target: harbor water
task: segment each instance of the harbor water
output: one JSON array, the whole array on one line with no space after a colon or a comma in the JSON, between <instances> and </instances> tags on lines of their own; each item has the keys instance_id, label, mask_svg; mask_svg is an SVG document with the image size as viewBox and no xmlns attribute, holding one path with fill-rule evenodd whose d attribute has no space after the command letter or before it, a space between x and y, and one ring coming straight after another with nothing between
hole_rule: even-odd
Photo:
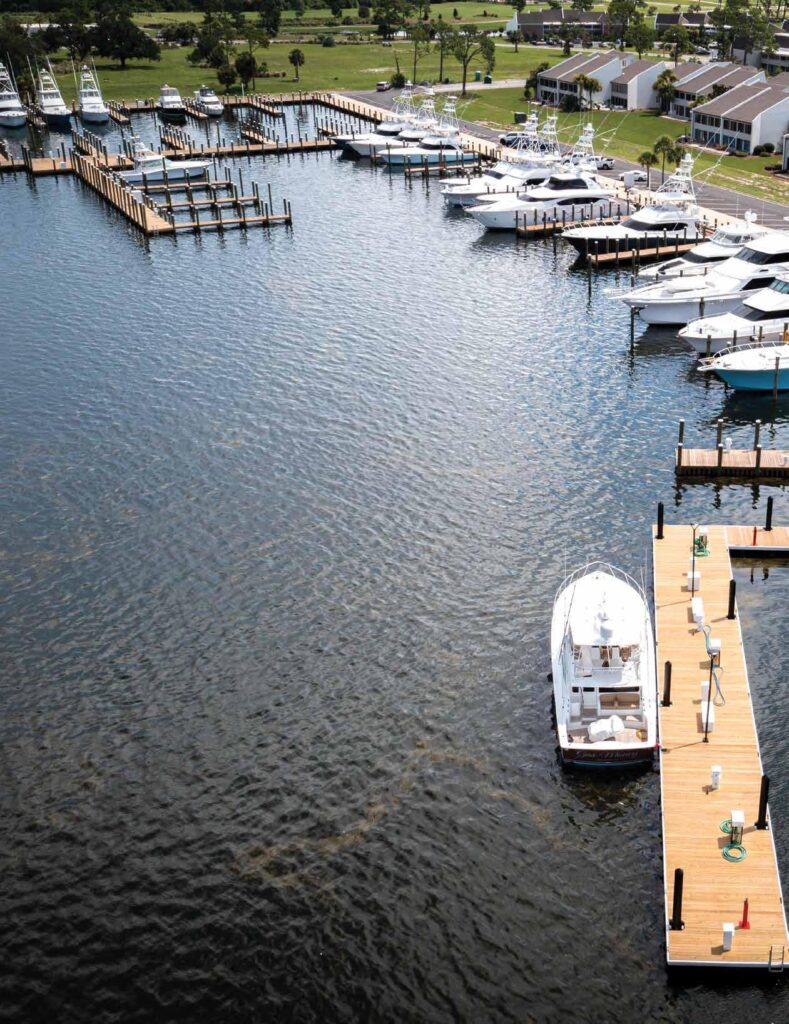
<instances>
[{"instance_id":1,"label":"harbor water","mask_svg":"<svg viewBox=\"0 0 789 1024\"><path fill-rule=\"evenodd\" d=\"M695 372L693 356L672 334L638 329L631 348L626 307L604 294L615 275L586 276L563 243L486 236L468 216L445 209L437 188L328 155L223 164L292 201L295 227L146 240L74 178L0 177L0 438L0 765L2 1021L561 1022L789 1020L789 995L776 977L670 975L666 973L658 774L608 778L563 772L556 760L547 642L553 596L565 570L598 556L648 580L651 522L662 499L670 522L763 523L767 494L775 496L775 522L789 520L785 490L744 486L674 486L673 451L679 417L687 419L685 445L713 445L719 415L735 447L749 447L759 417L764 445L789 448L789 397L740 397ZM789 879L789 712L785 700L788 567L738 564L738 595L780 865Z\"/></svg>"}]
</instances>

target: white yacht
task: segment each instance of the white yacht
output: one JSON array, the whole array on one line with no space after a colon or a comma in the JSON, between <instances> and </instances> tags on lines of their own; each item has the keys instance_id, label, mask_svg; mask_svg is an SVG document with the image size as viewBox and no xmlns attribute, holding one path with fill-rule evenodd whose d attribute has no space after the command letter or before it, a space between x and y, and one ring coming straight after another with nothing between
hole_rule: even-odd
<instances>
[{"instance_id":1,"label":"white yacht","mask_svg":"<svg viewBox=\"0 0 789 1024\"><path fill-rule=\"evenodd\" d=\"M203 179L211 165L210 161L198 160L171 160L145 146L137 137L132 137L132 151L133 169L117 172L119 177L130 183L159 182L165 180L165 174L168 181L177 181L187 179Z\"/></svg>"},{"instance_id":2,"label":"white yacht","mask_svg":"<svg viewBox=\"0 0 789 1024\"><path fill-rule=\"evenodd\" d=\"M543 132L538 132L537 117L534 115L516 142L492 168L477 176L442 181L442 194L448 206L467 207L475 205L484 197L519 192L544 182L556 168L561 156L556 135L557 117L553 115L547 119Z\"/></svg>"},{"instance_id":3,"label":"white yacht","mask_svg":"<svg viewBox=\"0 0 789 1024\"><path fill-rule=\"evenodd\" d=\"M702 361L698 368L700 372L714 372L726 384L736 390L763 392L784 391L789 390L789 344L782 343L774 345L747 345L725 350L710 358Z\"/></svg>"},{"instance_id":4,"label":"white yacht","mask_svg":"<svg viewBox=\"0 0 789 1024\"><path fill-rule=\"evenodd\" d=\"M693 320L679 331L679 335L700 355L709 355L743 343L771 343L789 341L789 274L780 274L769 287L743 295L741 302L728 313Z\"/></svg>"},{"instance_id":5,"label":"white yacht","mask_svg":"<svg viewBox=\"0 0 789 1024\"><path fill-rule=\"evenodd\" d=\"M429 130L416 146L405 146L395 149L387 148L378 152L378 158L392 166L407 166L445 164L456 164L474 160L474 155L465 152L460 135L459 123L456 114L455 97L448 97L444 105L438 124ZM402 139L412 129L400 134Z\"/></svg>"},{"instance_id":6,"label":"white yacht","mask_svg":"<svg viewBox=\"0 0 789 1024\"><path fill-rule=\"evenodd\" d=\"M693 157L686 153L677 169L653 195L648 205L616 224L587 226L566 230L562 235L581 255L619 252L626 255L634 250L653 248L663 245L703 240L700 212L696 204L692 177Z\"/></svg>"},{"instance_id":7,"label":"white yacht","mask_svg":"<svg viewBox=\"0 0 789 1024\"><path fill-rule=\"evenodd\" d=\"M21 103L11 70L0 61L0 128L12 128L23 127L27 121L27 112Z\"/></svg>"},{"instance_id":8,"label":"white yacht","mask_svg":"<svg viewBox=\"0 0 789 1024\"><path fill-rule=\"evenodd\" d=\"M724 261L706 275L672 278L632 290L619 297L648 324L685 324L694 319L731 311L742 302L743 293L766 288L773 282L780 271L789 271L789 232L772 231L750 241L735 255Z\"/></svg>"},{"instance_id":9,"label":"white yacht","mask_svg":"<svg viewBox=\"0 0 789 1024\"><path fill-rule=\"evenodd\" d=\"M768 229L756 223L756 215L750 211L746 211L743 221L735 221L719 226L711 237L683 255L663 262L642 268L637 275L639 281L646 283L676 277L705 274L722 262L738 252L746 242L766 233Z\"/></svg>"},{"instance_id":10,"label":"white yacht","mask_svg":"<svg viewBox=\"0 0 789 1024\"><path fill-rule=\"evenodd\" d=\"M50 128L68 130L71 126L71 111L65 104L53 73L51 65L48 60L46 69L39 69L36 78L36 94L37 106Z\"/></svg>"},{"instance_id":11,"label":"white yacht","mask_svg":"<svg viewBox=\"0 0 789 1024\"><path fill-rule=\"evenodd\" d=\"M79 115L82 121L88 123L106 123L109 119L109 113L103 99L98 83L97 76L84 64L78 79L78 105Z\"/></svg>"},{"instance_id":12,"label":"white yacht","mask_svg":"<svg viewBox=\"0 0 789 1024\"><path fill-rule=\"evenodd\" d=\"M416 144L435 122L434 102L432 97L425 97L422 106L416 110L413 105L413 96L410 89L404 89L398 97L393 108L392 117L381 121L372 132L336 136L335 141L344 149L361 157L372 157L381 149L388 147L396 147L407 144ZM415 139L401 138L402 133L415 127L421 127ZM428 119L425 111L428 107L432 116Z\"/></svg>"},{"instance_id":13,"label":"white yacht","mask_svg":"<svg viewBox=\"0 0 789 1024\"><path fill-rule=\"evenodd\" d=\"M186 118L186 111L179 90L166 84L160 88L160 95L156 103L157 114L165 121L179 123L183 123Z\"/></svg>"},{"instance_id":14,"label":"white yacht","mask_svg":"<svg viewBox=\"0 0 789 1024\"><path fill-rule=\"evenodd\" d=\"M650 614L644 590L629 576L606 563L594 562L575 571L560 586L554 602L551 631L551 655L556 722L561 758L566 765L596 767L621 767L652 762L657 744L657 684L654 640Z\"/></svg>"},{"instance_id":15,"label":"white yacht","mask_svg":"<svg viewBox=\"0 0 789 1024\"><path fill-rule=\"evenodd\" d=\"M194 92L194 103L198 110L207 115L213 117L223 116L224 106L217 96L214 90L209 87L202 85L199 89Z\"/></svg>"},{"instance_id":16,"label":"white yacht","mask_svg":"<svg viewBox=\"0 0 789 1024\"><path fill-rule=\"evenodd\" d=\"M615 193L602 185L592 174L575 169L552 173L545 183L521 193L502 196L497 198L481 196L479 205L469 208L467 212L487 229L502 230L514 230L517 225L541 224L544 218L550 221L564 217L572 222L582 216L595 216L607 212L615 198Z\"/></svg>"}]
</instances>

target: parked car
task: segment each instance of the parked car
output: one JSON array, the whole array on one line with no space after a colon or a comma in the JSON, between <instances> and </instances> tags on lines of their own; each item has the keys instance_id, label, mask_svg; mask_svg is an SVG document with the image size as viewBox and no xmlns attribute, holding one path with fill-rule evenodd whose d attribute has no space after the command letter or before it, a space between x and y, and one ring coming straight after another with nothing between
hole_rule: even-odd
<instances>
[{"instance_id":1,"label":"parked car","mask_svg":"<svg viewBox=\"0 0 789 1024\"><path fill-rule=\"evenodd\" d=\"M632 175L632 181L640 183L646 183L648 180L648 176L646 171L639 169L635 169L620 173L618 177L620 181L624 181Z\"/></svg>"},{"instance_id":2,"label":"parked car","mask_svg":"<svg viewBox=\"0 0 789 1024\"><path fill-rule=\"evenodd\" d=\"M391 87L389 81L381 81L376 84L376 91L381 92L388 91Z\"/></svg>"},{"instance_id":3,"label":"parked car","mask_svg":"<svg viewBox=\"0 0 789 1024\"><path fill-rule=\"evenodd\" d=\"M613 169L614 165L614 158L609 156L599 155L594 158L598 170L604 170Z\"/></svg>"},{"instance_id":4,"label":"parked car","mask_svg":"<svg viewBox=\"0 0 789 1024\"><path fill-rule=\"evenodd\" d=\"M504 134L499 137L500 144L504 146L513 146L519 139L523 137L523 132L512 131Z\"/></svg>"}]
</instances>

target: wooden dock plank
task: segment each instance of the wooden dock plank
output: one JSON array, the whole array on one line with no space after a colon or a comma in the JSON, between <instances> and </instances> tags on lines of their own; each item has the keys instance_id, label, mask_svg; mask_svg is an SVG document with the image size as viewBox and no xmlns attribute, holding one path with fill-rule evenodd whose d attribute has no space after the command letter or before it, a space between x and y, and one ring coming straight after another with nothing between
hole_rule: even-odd
<instances>
[{"instance_id":1,"label":"wooden dock plank","mask_svg":"<svg viewBox=\"0 0 789 1024\"><path fill-rule=\"evenodd\" d=\"M653 541L657 653L660 668L669 660L672 665L671 707L660 707L661 775L666 922L670 920L675 868L684 869L683 930L666 929L667 959L670 964L768 967L772 948L789 945L777 860L771 830L756 830L761 779L763 772L739 620L727 618L729 583L732 573L728 546L752 535L753 528L709 527L709 556L697 559L706 622L712 626L711 636L721 639L721 683L727 704L715 708L715 723L707 744L703 742L700 683L710 678L704 634L697 630L691 614L691 596L687 584L692 544L692 527L674 526L664 528L664 539ZM721 856L727 838L719 827L735 808L744 811L746 860L732 864ZM723 922L733 922L736 928L732 950L722 952ZM723 773L719 790L709 789L712 765L721 765ZM737 928L746 896L750 902L750 929ZM779 534L789 553L789 530Z\"/></svg>"},{"instance_id":2,"label":"wooden dock plank","mask_svg":"<svg viewBox=\"0 0 789 1024\"><path fill-rule=\"evenodd\" d=\"M789 477L789 451L772 449L757 450L720 450L720 465L718 449L683 448L678 446L675 458L675 471L678 476L731 477L767 477L772 478Z\"/></svg>"}]
</instances>

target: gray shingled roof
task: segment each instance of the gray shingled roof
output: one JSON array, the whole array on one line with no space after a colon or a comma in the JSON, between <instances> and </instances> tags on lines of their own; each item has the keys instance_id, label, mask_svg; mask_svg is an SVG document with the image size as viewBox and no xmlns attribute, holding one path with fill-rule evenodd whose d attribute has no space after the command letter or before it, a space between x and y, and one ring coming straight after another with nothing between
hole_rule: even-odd
<instances>
[{"instance_id":1,"label":"gray shingled roof","mask_svg":"<svg viewBox=\"0 0 789 1024\"><path fill-rule=\"evenodd\" d=\"M713 116L727 117L736 120L748 122L783 100L789 101L789 86L775 86L764 83L758 83L739 86L695 108L695 112Z\"/></svg>"}]
</instances>

